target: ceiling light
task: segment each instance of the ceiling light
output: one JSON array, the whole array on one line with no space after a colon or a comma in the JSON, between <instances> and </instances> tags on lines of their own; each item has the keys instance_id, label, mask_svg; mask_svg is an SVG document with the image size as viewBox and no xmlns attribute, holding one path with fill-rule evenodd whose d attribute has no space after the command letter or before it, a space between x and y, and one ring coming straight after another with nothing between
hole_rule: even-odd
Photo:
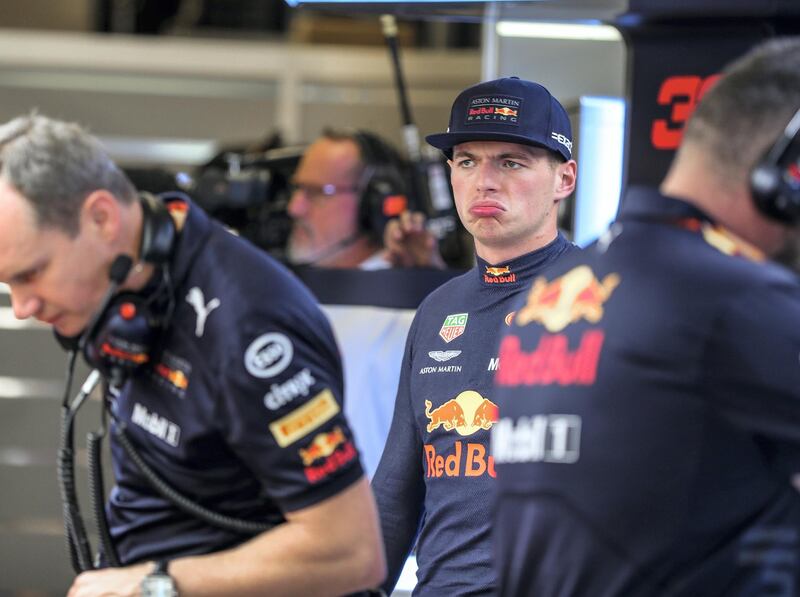
<instances>
[{"instance_id":1,"label":"ceiling light","mask_svg":"<svg viewBox=\"0 0 800 597\"><path fill-rule=\"evenodd\" d=\"M618 30L612 26L599 23L567 23L499 21L496 26L496 33L502 37L518 37L548 39L582 40L601 41L621 41L621 36Z\"/></svg>"}]
</instances>

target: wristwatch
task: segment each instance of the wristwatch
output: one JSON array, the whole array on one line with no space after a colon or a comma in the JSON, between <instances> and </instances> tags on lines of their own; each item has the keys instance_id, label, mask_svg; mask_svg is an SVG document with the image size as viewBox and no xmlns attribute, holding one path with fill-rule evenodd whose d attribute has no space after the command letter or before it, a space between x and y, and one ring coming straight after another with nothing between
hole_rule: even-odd
<instances>
[{"instance_id":1,"label":"wristwatch","mask_svg":"<svg viewBox=\"0 0 800 597\"><path fill-rule=\"evenodd\" d=\"M165 560L156 561L156 566L154 570L143 579L140 587L141 591L142 597L178 597L178 593L176 589L175 584L167 569L169 562Z\"/></svg>"}]
</instances>

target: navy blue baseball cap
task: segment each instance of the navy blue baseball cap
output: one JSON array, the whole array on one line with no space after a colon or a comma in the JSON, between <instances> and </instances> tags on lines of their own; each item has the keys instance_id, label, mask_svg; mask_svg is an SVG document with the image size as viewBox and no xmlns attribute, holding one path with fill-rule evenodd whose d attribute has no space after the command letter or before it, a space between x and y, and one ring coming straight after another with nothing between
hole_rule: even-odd
<instances>
[{"instance_id":1,"label":"navy blue baseball cap","mask_svg":"<svg viewBox=\"0 0 800 597\"><path fill-rule=\"evenodd\" d=\"M458 144L473 141L498 141L543 147L559 154L566 160L572 159L572 132L569 118L564 108L542 85L515 77L506 77L472 86L461 92L453 103L447 132L426 136L426 141L444 153L448 158L452 158L453 147Z\"/></svg>"}]
</instances>

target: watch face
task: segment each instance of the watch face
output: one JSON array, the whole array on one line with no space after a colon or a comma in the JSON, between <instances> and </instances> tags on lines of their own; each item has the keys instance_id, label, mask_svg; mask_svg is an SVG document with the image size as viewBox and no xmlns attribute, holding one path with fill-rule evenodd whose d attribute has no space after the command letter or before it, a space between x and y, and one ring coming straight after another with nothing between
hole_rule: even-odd
<instances>
[{"instance_id":1,"label":"watch face","mask_svg":"<svg viewBox=\"0 0 800 597\"><path fill-rule=\"evenodd\" d=\"M174 586L173 579L169 576L165 574L151 574L144 578L141 585L142 597L177 597L177 593Z\"/></svg>"}]
</instances>

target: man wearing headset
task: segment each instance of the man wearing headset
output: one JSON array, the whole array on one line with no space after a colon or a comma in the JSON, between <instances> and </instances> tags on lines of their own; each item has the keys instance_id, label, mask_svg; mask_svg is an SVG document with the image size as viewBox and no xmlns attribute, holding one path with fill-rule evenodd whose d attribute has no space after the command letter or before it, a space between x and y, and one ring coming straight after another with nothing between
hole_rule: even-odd
<instances>
[{"instance_id":1,"label":"man wearing headset","mask_svg":"<svg viewBox=\"0 0 800 597\"><path fill-rule=\"evenodd\" d=\"M0 280L9 284L15 316L49 323L60 336L72 337L108 377L107 407L112 421L112 455L116 483L106 507L112 553L103 549L106 564L118 559L120 566L81 572L68 592L71 597L115 594L134 595L159 585L162 595L337 595L374 586L384 577L384 564L374 503L341 408L343 376L331 328L306 289L278 263L211 220L184 195L158 199L139 195L95 139L77 126L32 114L0 126ZM188 500L215 514L273 527L253 535L208 522L180 507ZM185 500L167 498L125 446L134 445L142 462ZM158 338L147 351L140 342L142 329Z\"/></svg>"},{"instance_id":2,"label":"man wearing headset","mask_svg":"<svg viewBox=\"0 0 800 597\"><path fill-rule=\"evenodd\" d=\"M491 562L489 495L495 480L494 465L488 447L489 431L497 417L491 382L496 365L498 333L510 316L515 297L522 293L536 273L575 248L557 229L558 206L574 191L577 166L572 158L571 125L564 107L541 85L512 76L475 85L462 91L453 103L448 132L428 136L426 141L443 152L449 160L455 202L459 218L473 238L477 260L476 267L438 287L420 305L408 335L389 437L373 482L385 540L389 573L384 589L391 592L415 541L418 572L414 595L495 595L495 585ZM405 239L414 245L421 238L411 233Z\"/></svg>"},{"instance_id":3,"label":"man wearing headset","mask_svg":"<svg viewBox=\"0 0 800 597\"><path fill-rule=\"evenodd\" d=\"M288 208L293 224L287 248L288 261L294 265L310 265L329 268L381 269L391 266L382 247L383 226L388 218L398 215L407 208L407 182L403 160L392 146L376 135L363 131L349 131L328 129L306 149L292 179L293 190Z\"/></svg>"},{"instance_id":4,"label":"man wearing headset","mask_svg":"<svg viewBox=\"0 0 800 597\"><path fill-rule=\"evenodd\" d=\"M800 287L796 274L768 260L794 251L800 214L800 38L767 41L724 70L722 78L705 94L685 129L682 143L660 188L630 188L618 218L593 246L564 258L539 278L517 306L515 319L501 343L495 389L501 417L492 430L492 449L497 467L499 495L494 516L495 563L502 595L548 597L577 594L598 596L797 595L800 590L800 497L791 479L800 469Z\"/></svg>"},{"instance_id":5,"label":"man wearing headset","mask_svg":"<svg viewBox=\"0 0 800 597\"><path fill-rule=\"evenodd\" d=\"M383 228L387 220L408 208L409 171L399 154L387 141L369 131L326 129L305 151L291 181L293 190L287 210L294 223L287 247L288 262L294 266L310 265L316 268L342 268L370 270L364 274L345 274L356 279L378 278L369 284L370 288L386 288L382 274L372 275L372 271L394 267L382 243ZM372 476L377 466L389 428L393 407L392 395L386 393L386 387L396 388L405 338L413 316L413 309L373 308L367 313L353 304L326 304L323 296L323 308L331 321L342 354L345 374L345 410L361 451L362 463L368 476ZM347 286L346 278L339 276L340 284ZM313 277L314 271L302 274ZM430 236L431 248L436 240ZM369 325L365 325L365 317L369 317Z\"/></svg>"}]
</instances>

